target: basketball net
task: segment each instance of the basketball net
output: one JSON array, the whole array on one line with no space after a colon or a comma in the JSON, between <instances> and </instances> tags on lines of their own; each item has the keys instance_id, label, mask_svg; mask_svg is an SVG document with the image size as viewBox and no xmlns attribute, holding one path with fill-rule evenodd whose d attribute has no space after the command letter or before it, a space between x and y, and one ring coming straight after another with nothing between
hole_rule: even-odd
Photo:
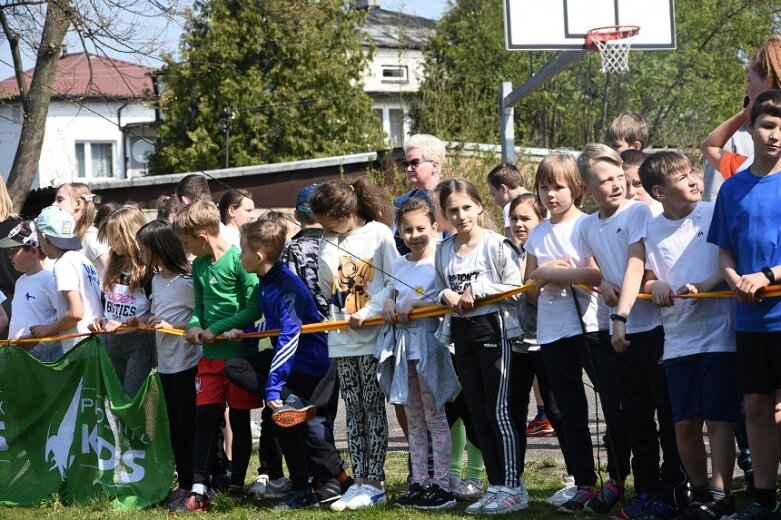
<instances>
[{"instance_id":1,"label":"basketball net","mask_svg":"<svg viewBox=\"0 0 781 520\"><path fill-rule=\"evenodd\" d=\"M587 34L586 39L586 48L599 50L601 56L602 66L600 70L602 73L619 74L623 74L629 70L628 60L629 54L633 40L639 32L640 28L636 26L609 26L590 30Z\"/></svg>"}]
</instances>

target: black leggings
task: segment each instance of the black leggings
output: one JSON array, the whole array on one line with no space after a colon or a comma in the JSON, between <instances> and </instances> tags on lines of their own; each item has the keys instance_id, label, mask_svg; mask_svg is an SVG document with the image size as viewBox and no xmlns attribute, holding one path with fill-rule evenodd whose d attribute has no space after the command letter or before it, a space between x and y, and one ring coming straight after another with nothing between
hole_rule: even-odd
<instances>
[{"instance_id":1,"label":"black leggings","mask_svg":"<svg viewBox=\"0 0 781 520\"><path fill-rule=\"evenodd\" d=\"M195 431L193 465L194 472L193 483L198 484L208 484L209 470L216 454L217 440L225 407L220 404L208 404L196 407L195 418ZM229 419L233 434L232 449L232 461L231 484L239 485L243 487L250 456L251 447L250 411L231 408L229 412Z\"/></svg>"}]
</instances>

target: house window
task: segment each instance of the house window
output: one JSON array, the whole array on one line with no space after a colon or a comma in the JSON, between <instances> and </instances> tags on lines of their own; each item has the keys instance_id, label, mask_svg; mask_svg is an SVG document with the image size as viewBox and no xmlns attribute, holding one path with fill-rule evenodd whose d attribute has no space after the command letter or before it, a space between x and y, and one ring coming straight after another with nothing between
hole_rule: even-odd
<instances>
[{"instance_id":1,"label":"house window","mask_svg":"<svg viewBox=\"0 0 781 520\"><path fill-rule=\"evenodd\" d=\"M408 81L408 70L406 66L394 66L382 65L382 82L396 82L403 83Z\"/></svg>"},{"instance_id":2,"label":"house window","mask_svg":"<svg viewBox=\"0 0 781 520\"><path fill-rule=\"evenodd\" d=\"M401 147L403 144L405 135L404 128L404 114L402 109L388 109L389 119L389 127L390 131L389 136L389 143L391 147Z\"/></svg>"},{"instance_id":3,"label":"house window","mask_svg":"<svg viewBox=\"0 0 781 520\"><path fill-rule=\"evenodd\" d=\"M114 176L114 149L115 143L111 142L77 142L75 145L76 175L79 178L105 178Z\"/></svg>"}]
</instances>

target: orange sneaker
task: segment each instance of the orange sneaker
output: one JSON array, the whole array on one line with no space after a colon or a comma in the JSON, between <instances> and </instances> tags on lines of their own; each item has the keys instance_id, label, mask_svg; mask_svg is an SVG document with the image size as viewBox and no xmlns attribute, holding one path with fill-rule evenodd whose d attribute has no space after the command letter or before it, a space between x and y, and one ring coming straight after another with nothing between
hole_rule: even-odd
<instances>
[{"instance_id":1,"label":"orange sneaker","mask_svg":"<svg viewBox=\"0 0 781 520\"><path fill-rule=\"evenodd\" d=\"M527 437L550 436L554 435L555 431L548 419L541 420L535 417L528 425L526 431Z\"/></svg>"}]
</instances>

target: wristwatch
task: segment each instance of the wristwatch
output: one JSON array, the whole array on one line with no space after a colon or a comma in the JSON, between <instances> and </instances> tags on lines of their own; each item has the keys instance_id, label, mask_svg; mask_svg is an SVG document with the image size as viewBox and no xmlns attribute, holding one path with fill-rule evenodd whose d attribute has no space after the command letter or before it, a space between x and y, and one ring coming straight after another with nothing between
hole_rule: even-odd
<instances>
[{"instance_id":1,"label":"wristwatch","mask_svg":"<svg viewBox=\"0 0 781 520\"><path fill-rule=\"evenodd\" d=\"M628 319L624 316L618 314L612 313L609 317L611 321L620 321L624 323L626 323Z\"/></svg>"},{"instance_id":2,"label":"wristwatch","mask_svg":"<svg viewBox=\"0 0 781 520\"><path fill-rule=\"evenodd\" d=\"M769 281L771 286L772 285L776 284L776 278L774 273L772 269L768 266L761 267L761 271L764 275Z\"/></svg>"}]
</instances>

